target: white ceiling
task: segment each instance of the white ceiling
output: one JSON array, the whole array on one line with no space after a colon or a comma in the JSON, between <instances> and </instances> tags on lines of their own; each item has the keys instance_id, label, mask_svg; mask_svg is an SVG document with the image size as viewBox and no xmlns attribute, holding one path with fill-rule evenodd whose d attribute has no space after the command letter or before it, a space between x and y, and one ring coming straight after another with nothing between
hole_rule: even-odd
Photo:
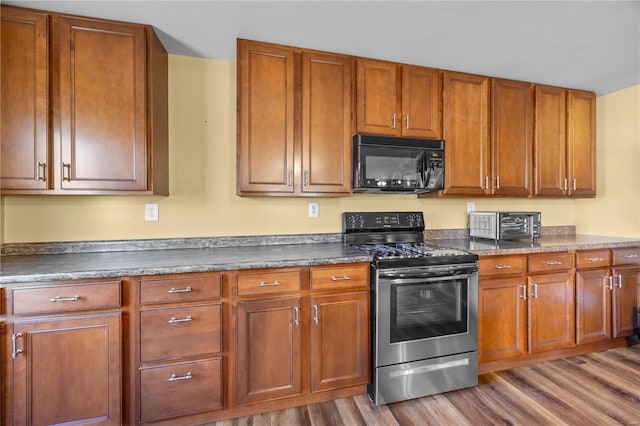
<instances>
[{"instance_id":1,"label":"white ceiling","mask_svg":"<svg viewBox=\"0 0 640 426\"><path fill-rule=\"evenodd\" d=\"M169 53L230 61L235 60L236 38L245 38L419 65L594 91L600 95L640 84L640 0L628 1L283 1L54 1L7 1L1 3L88 16L150 24L155 27Z\"/></svg>"}]
</instances>

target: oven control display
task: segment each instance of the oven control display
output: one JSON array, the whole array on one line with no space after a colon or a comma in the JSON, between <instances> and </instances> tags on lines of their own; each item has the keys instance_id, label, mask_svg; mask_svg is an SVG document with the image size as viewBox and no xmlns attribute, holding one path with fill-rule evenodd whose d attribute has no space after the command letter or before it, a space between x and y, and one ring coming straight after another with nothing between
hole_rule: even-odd
<instances>
[{"instance_id":1,"label":"oven control display","mask_svg":"<svg viewBox=\"0 0 640 426\"><path fill-rule=\"evenodd\" d=\"M401 230L408 229L424 229L424 218L422 212L363 212L353 213L343 213L343 230L347 231L350 230L359 231L366 230L375 232L376 231Z\"/></svg>"}]
</instances>

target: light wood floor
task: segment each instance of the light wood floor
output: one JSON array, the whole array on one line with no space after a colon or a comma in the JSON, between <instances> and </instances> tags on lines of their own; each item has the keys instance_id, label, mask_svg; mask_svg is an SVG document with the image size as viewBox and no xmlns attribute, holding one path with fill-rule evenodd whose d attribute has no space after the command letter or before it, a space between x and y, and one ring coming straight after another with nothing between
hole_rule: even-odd
<instances>
[{"instance_id":1,"label":"light wood floor","mask_svg":"<svg viewBox=\"0 0 640 426\"><path fill-rule=\"evenodd\" d=\"M368 425L474 425L640 425L640 344L632 346L531 365L501 372L486 374L479 377L479 385L475 387L378 407L372 406L365 395L214 423L215 426L256 425Z\"/></svg>"}]
</instances>

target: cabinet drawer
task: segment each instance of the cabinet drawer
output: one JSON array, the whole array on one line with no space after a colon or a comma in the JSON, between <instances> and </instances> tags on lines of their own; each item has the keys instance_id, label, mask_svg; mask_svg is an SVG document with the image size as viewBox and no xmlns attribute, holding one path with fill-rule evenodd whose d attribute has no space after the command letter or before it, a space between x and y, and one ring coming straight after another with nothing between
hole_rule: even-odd
<instances>
[{"instance_id":1,"label":"cabinet drawer","mask_svg":"<svg viewBox=\"0 0 640 426\"><path fill-rule=\"evenodd\" d=\"M478 262L479 266L479 275L482 276L519 274L524 274L526 267L526 257L522 256L498 256L500 257L480 258Z\"/></svg>"},{"instance_id":2,"label":"cabinet drawer","mask_svg":"<svg viewBox=\"0 0 640 426\"><path fill-rule=\"evenodd\" d=\"M610 254L608 249L603 249L601 250L596 250L580 251L576 252L576 269L597 268L608 267L610 264Z\"/></svg>"},{"instance_id":3,"label":"cabinet drawer","mask_svg":"<svg viewBox=\"0 0 640 426\"><path fill-rule=\"evenodd\" d=\"M631 248L621 248L613 250L613 265L634 264L640 263L640 247L633 247Z\"/></svg>"},{"instance_id":4,"label":"cabinet drawer","mask_svg":"<svg viewBox=\"0 0 640 426\"><path fill-rule=\"evenodd\" d=\"M567 252L562 252L560 253L548 253L537 255L530 255L528 261L528 267L529 273L544 272L573 269L573 256Z\"/></svg>"},{"instance_id":5,"label":"cabinet drawer","mask_svg":"<svg viewBox=\"0 0 640 426\"><path fill-rule=\"evenodd\" d=\"M85 310L115 308L121 306L121 280L101 282L55 285L38 287L18 288L12 289L12 313L16 315L50 313L60 313Z\"/></svg>"},{"instance_id":6,"label":"cabinet drawer","mask_svg":"<svg viewBox=\"0 0 640 426\"><path fill-rule=\"evenodd\" d=\"M347 266L335 265L328 267L311 267L311 289L315 290L343 288L366 288L369 284L368 278L369 266L368 264L365 265L351 265Z\"/></svg>"},{"instance_id":7,"label":"cabinet drawer","mask_svg":"<svg viewBox=\"0 0 640 426\"><path fill-rule=\"evenodd\" d=\"M140 280L140 304L173 302L186 301L191 301L217 298L221 298L221 275L217 274L213 275L175 278L170 277L160 278L147 278Z\"/></svg>"},{"instance_id":8,"label":"cabinet drawer","mask_svg":"<svg viewBox=\"0 0 640 426\"><path fill-rule=\"evenodd\" d=\"M297 291L301 290L301 270L292 271L264 272L240 274L237 278L237 295L241 296L248 295L256 295L274 293Z\"/></svg>"},{"instance_id":9,"label":"cabinet drawer","mask_svg":"<svg viewBox=\"0 0 640 426\"><path fill-rule=\"evenodd\" d=\"M221 352L221 304L201 306L191 306L175 308L144 310L140 312L140 345L141 361L147 361L178 358L184 356Z\"/></svg>"},{"instance_id":10,"label":"cabinet drawer","mask_svg":"<svg viewBox=\"0 0 640 426\"><path fill-rule=\"evenodd\" d=\"M222 408L222 360L218 358L209 360L142 369L140 374L141 386L140 390L141 416L141 421L145 422L217 409Z\"/></svg>"}]
</instances>

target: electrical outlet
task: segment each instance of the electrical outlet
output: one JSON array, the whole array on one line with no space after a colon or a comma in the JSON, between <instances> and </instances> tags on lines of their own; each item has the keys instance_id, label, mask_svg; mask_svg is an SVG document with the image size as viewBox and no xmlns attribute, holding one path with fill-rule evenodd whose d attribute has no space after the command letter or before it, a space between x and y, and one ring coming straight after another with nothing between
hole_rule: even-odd
<instances>
[{"instance_id":1,"label":"electrical outlet","mask_svg":"<svg viewBox=\"0 0 640 426\"><path fill-rule=\"evenodd\" d=\"M157 203L151 203L149 204L145 204L145 221L158 221L159 219L159 207Z\"/></svg>"},{"instance_id":2,"label":"electrical outlet","mask_svg":"<svg viewBox=\"0 0 640 426\"><path fill-rule=\"evenodd\" d=\"M475 203L473 202L468 202L467 205L467 214L469 214L471 212L475 211Z\"/></svg>"},{"instance_id":3,"label":"electrical outlet","mask_svg":"<svg viewBox=\"0 0 640 426\"><path fill-rule=\"evenodd\" d=\"M310 202L308 205L308 217L311 218L318 218L319 216L319 207L318 203L314 202Z\"/></svg>"}]
</instances>

